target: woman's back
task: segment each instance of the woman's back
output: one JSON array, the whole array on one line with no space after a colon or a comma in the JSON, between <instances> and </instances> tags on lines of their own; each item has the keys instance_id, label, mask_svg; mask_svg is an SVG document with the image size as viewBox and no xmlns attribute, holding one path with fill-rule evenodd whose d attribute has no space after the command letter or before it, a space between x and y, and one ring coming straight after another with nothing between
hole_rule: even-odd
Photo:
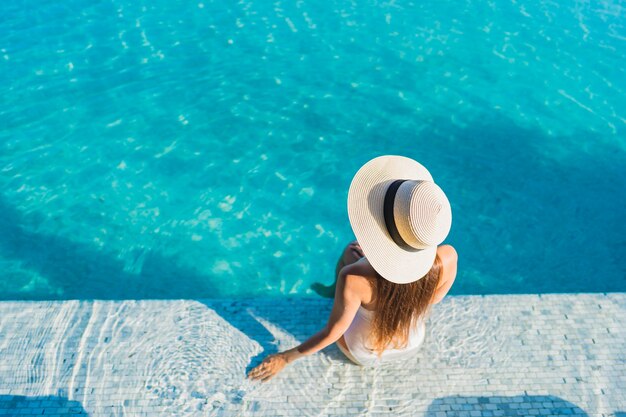
<instances>
[{"instance_id":1,"label":"woman's back","mask_svg":"<svg viewBox=\"0 0 626 417\"><path fill-rule=\"evenodd\" d=\"M438 250L438 258L430 273L416 284L410 285L396 285L389 289L390 284L377 274L365 257L343 268L341 272L345 279L350 279L354 283L349 287L358 293L361 304L353 321L339 343L339 347L353 360L362 365L370 366L389 361L402 359L413 354L421 345L425 336L425 317L429 305L439 302L447 293L456 274L456 253L450 245L443 245ZM377 349L376 339L371 336L379 334ZM404 311L399 312L398 307L404 307ZM380 315L377 322L375 319L376 315ZM398 327L399 320L404 324ZM381 333L385 334L384 338L379 337ZM395 327L388 323L395 322ZM405 304L400 306L394 303ZM429 299L424 299L425 294ZM404 329L398 332L398 328ZM381 338L384 342L381 346Z\"/></svg>"},{"instance_id":2,"label":"woman's back","mask_svg":"<svg viewBox=\"0 0 626 417\"><path fill-rule=\"evenodd\" d=\"M368 366L374 366L381 363L403 359L412 355L421 345L425 337L425 325L423 318L419 318L417 322L410 329L407 343L405 347L387 347L379 356L376 351L371 345L370 337L372 333L374 311L368 310L361 306L349 328L343 335L344 346L348 349L354 360L361 365Z\"/></svg>"}]
</instances>

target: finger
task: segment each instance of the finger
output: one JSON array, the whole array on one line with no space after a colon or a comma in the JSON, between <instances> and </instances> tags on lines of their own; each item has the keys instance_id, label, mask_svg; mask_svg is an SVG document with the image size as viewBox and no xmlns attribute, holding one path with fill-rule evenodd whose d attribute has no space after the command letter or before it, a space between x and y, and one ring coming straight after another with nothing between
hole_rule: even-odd
<instances>
[{"instance_id":1,"label":"finger","mask_svg":"<svg viewBox=\"0 0 626 417\"><path fill-rule=\"evenodd\" d=\"M269 373L270 372L266 371L261 373L260 373L254 377L254 380L261 380L261 381L265 379Z\"/></svg>"},{"instance_id":2,"label":"finger","mask_svg":"<svg viewBox=\"0 0 626 417\"><path fill-rule=\"evenodd\" d=\"M256 371L256 375L261 374L267 371L267 366L264 364L260 364L262 365L257 366Z\"/></svg>"},{"instance_id":3,"label":"finger","mask_svg":"<svg viewBox=\"0 0 626 417\"><path fill-rule=\"evenodd\" d=\"M250 371L250 374L257 375L262 373L266 371L268 368L266 363L262 363L258 365Z\"/></svg>"},{"instance_id":4,"label":"finger","mask_svg":"<svg viewBox=\"0 0 626 417\"><path fill-rule=\"evenodd\" d=\"M253 380L257 380L263 377L264 376L264 372L259 371L252 374L251 373L250 378Z\"/></svg>"},{"instance_id":5,"label":"finger","mask_svg":"<svg viewBox=\"0 0 626 417\"><path fill-rule=\"evenodd\" d=\"M261 379L262 382L266 382L270 380L275 374L274 373L270 373L266 375Z\"/></svg>"},{"instance_id":6,"label":"finger","mask_svg":"<svg viewBox=\"0 0 626 417\"><path fill-rule=\"evenodd\" d=\"M250 377L250 379L254 381L260 380L261 376L260 374L256 374Z\"/></svg>"},{"instance_id":7,"label":"finger","mask_svg":"<svg viewBox=\"0 0 626 417\"><path fill-rule=\"evenodd\" d=\"M261 366L258 366L254 368L249 372L248 376L252 377L256 377L257 376L261 373L263 369Z\"/></svg>"}]
</instances>

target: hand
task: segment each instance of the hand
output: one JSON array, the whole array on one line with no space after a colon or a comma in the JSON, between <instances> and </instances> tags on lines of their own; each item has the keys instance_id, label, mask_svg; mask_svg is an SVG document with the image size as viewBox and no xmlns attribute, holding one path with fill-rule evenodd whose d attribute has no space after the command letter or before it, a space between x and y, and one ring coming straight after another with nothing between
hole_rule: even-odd
<instances>
[{"instance_id":1,"label":"hand","mask_svg":"<svg viewBox=\"0 0 626 417\"><path fill-rule=\"evenodd\" d=\"M251 370L248 374L248 378L255 380L261 380L262 382L266 382L282 370L287 364L287 359L283 353L273 354L269 355L257 366Z\"/></svg>"}]
</instances>

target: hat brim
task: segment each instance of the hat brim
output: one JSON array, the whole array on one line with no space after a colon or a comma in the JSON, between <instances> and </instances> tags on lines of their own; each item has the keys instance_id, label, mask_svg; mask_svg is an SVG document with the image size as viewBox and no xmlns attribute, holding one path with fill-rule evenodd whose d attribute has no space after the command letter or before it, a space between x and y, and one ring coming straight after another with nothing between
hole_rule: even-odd
<instances>
[{"instance_id":1,"label":"hat brim","mask_svg":"<svg viewBox=\"0 0 626 417\"><path fill-rule=\"evenodd\" d=\"M385 224L383 206L386 191L390 184L398 179L433 181L432 176L424 166L409 158L401 156L388 155L374 158L361 167L355 175L349 188L347 205L349 220L354 233L367 259L372 266L381 276L389 281L400 284L414 282L425 276L432 266L436 256L437 246L430 247L414 251L408 251L398 246L389 235Z\"/></svg>"}]
</instances>

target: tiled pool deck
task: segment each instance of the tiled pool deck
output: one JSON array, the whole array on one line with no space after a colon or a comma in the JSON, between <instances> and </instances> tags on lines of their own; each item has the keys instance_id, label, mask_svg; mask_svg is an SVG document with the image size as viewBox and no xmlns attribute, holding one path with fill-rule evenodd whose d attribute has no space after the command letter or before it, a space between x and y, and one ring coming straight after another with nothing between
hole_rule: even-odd
<instances>
[{"instance_id":1,"label":"tiled pool deck","mask_svg":"<svg viewBox=\"0 0 626 417\"><path fill-rule=\"evenodd\" d=\"M626 416L626 293L605 294L490 296L451 296L434 308L428 322L427 338L421 352L411 361L370 370L350 364L335 346L296 362L266 384L245 380L245 371L251 362L256 365L265 353L288 348L322 328L331 306L330 301L319 299L168 301L120 301L0 302L0 415L71 415L83 413L93 416L248 415L337 415L468 416L561 415Z\"/></svg>"}]
</instances>

